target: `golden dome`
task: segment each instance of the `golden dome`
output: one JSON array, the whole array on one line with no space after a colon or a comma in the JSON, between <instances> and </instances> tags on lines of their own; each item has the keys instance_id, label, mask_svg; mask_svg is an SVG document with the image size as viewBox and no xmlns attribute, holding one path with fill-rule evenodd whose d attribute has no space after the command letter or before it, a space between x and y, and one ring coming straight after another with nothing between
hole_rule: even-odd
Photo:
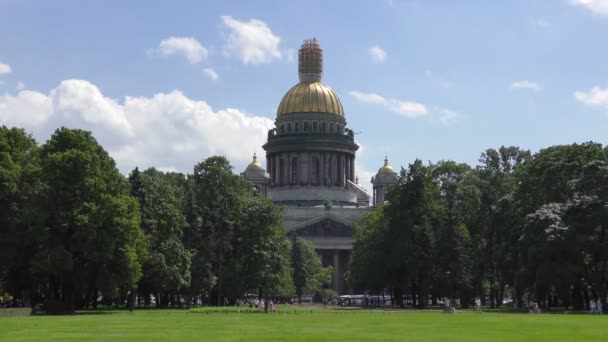
<instances>
[{"instance_id":1,"label":"golden dome","mask_svg":"<svg viewBox=\"0 0 608 342\"><path fill-rule=\"evenodd\" d=\"M254 153L253 157L253 161L247 166L246 171L265 171L262 165L257 161L257 157L255 153Z\"/></svg>"},{"instance_id":2,"label":"golden dome","mask_svg":"<svg viewBox=\"0 0 608 342\"><path fill-rule=\"evenodd\" d=\"M384 164L378 171L378 174L394 174L396 173L392 167L388 165L388 159L389 158L385 157Z\"/></svg>"},{"instance_id":3,"label":"golden dome","mask_svg":"<svg viewBox=\"0 0 608 342\"><path fill-rule=\"evenodd\" d=\"M293 113L307 113L311 112L318 113L330 113L344 116L343 107L338 97L330 88L319 81L313 82L301 82L290 89L284 96L277 110L277 115Z\"/></svg>"}]
</instances>

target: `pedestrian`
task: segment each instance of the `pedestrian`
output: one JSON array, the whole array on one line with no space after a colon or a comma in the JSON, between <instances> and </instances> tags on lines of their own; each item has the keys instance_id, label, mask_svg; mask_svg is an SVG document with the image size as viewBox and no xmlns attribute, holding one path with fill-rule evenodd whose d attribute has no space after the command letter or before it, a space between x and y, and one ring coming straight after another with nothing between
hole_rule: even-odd
<instances>
[{"instance_id":1,"label":"pedestrian","mask_svg":"<svg viewBox=\"0 0 608 342\"><path fill-rule=\"evenodd\" d=\"M482 313L481 304L481 300L478 298L476 298L475 301L476 309L476 313Z\"/></svg>"},{"instance_id":2,"label":"pedestrian","mask_svg":"<svg viewBox=\"0 0 608 342\"><path fill-rule=\"evenodd\" d=\"M590 300L589 305L591 315L592 314L596 314L596 304L595 300L591 299L593 300Z\"/></svg>"},{"instance_id":3,"label":"pedestrian","mask_svg":"<svg viewBox=\"0 0 608 342\"><path fill-rule=\"evenodd\" d=\"M596 308L597 314L602 314L602 303L600 299L597 299Z\"/></svg>"}]
</instances>

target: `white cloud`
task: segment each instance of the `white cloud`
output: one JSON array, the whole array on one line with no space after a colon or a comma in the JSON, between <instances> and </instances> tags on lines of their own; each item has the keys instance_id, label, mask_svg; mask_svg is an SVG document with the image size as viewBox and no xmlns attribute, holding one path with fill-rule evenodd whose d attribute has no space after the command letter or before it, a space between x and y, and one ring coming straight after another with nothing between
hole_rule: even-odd
<instances>
[{"instance_id":1,"label":"white cloud","mask_svg":"<svg viewBox=\"0 0 608 342\"><path fill-rule=\"evenodd\" d=\"M52 113L53 102L51 97L40 93L27 90L22 90L15 96L7 94L0 95L0 124L5 125L12 125L22 127L35 128L45 124Z\"/></svg>"},{"instance_id":2,"label":"white cloud","mask_svg":"<svg viewBox=\"0 0 608 342\"><path fill-rule=\"evenodd\" d=\"M19 81L16 86L16 90L19 91L25 89L25 84L21 81Z\"/></svg>"},{"instance_id":3,"label":"white cloud","mask_svg":"<svg viewBox=\"0 0 608 342\"><path fill-rule=\"evenodd\" d=\"M608 15L608 0L570 0L570 3L574 5L583 7L595 14L600 15Z\"/></svg>"},{"instance_id":4,"label":"white cloud","mask_svg":"<svg viewBox=\"0 0 608 342\"><path fill-rule=\"evenodd\" d=\"M248 21L241 21L234 19L230 16L222 16L223 24L231 31L226 38L224 47L224 51L226 55L238 58L245 64L252 64L269 63L276 59L282 59L282 54L279 45L281 39L272 32L265 22L256 19L252 19Z\"/></svg>"},{"instance_id":5,"label":"white cloud","mask_svg":"<svg viewBox=\"0 0 608 342\"><path fill-rule=\"evenodd\" d=\"M189 37L170 37L161 41L157 49L151 51L156 52L163 56L167 56L180 55L186 57L191 64L195 64L200 62L207 58L208 54L207 49L198 42L195 38Z\"/></svg>"},{"instance_id":6,"label":"white cloud","mask_svg":"<svg viewBox=\"0 0 608 342\"><path fill-rule=\"evenodd\" d=\"M11 73L12 71L12 67L11 69L10 65L4 63L0 63L0 75L7 74Z\"/></svg>"},{"instance_id":7,"label":"white cloud","mask_svg":"<svg viewBox=\"0 0 608 342\"><path fill-rule=\"evenodd\" d=\"M428 114L427 107L423 104L409 101L405 101L394 99L387 99L380 95L372 93L364 93L356 91L352 91L348 93L358 101L364 103L377 105L381 105L393 112L408 118L415 118L424 116Z\"/></svg>"},{"instance_id":8,"label":"white cloud","mask_svg":"<svg viewBox=\"0 0 608 342\"><path fill-rule=\"evenodd\" d=\"M608 109L608 88L601 88L596 86L586 92L582 91L576 91L574 94L575 98L580 102L586 105L604 107Z\"/></svg>"},{"instance_id":9,"label":"white cloud","mask_svg":"<svg viewBox=\"0 0 608 342\"><path fill-rule=\"evenodd\" d=\"M84 80L65 80L47 94L28 90L24 90L15 95L0 95L0 124L21 127L33 133L38 141L44 142L56 128L63 126L90 130L115 160L123 173L127 173L136 166L143 168L154 166L164 170L178 170L190 173L193 165L204 158L214 154L224 155L239 167L243 167L250 161L251 151L242 146L261 146L266 140L268 130L274 126L272 120L262 117L254 116L233 108L214 110L207 102L190 99L178 90L167 93L161 93L148 97L125 97L123 101L117 101L104 96L94 84Z\"/></svg>"},{"instance_id":10,"label":"white cloud","mask_svg":"<svg viewBox=\"0 0 608 342\"><path fill-rule=\"evenodd\" d=\"M219 75L214 69L210 68L205 68L203 71L207 76L213 80L217 80L219 79Z\"/></svg>"},{"instance_id":11,"label":"white cloud","mask_svg":"<svg viewBox=\"0 0 608 342\"><path fill-rule=\"evenodd\" d=\"M528 89L538 91L542 89L542 88L538 83L527 80L522 80L524 81L516 81L512 83L511 82L510 88L513 89Z\"/></svg>"},{"instance_id":12,"label":"white cloud","mask_svg":"<svg viewBox=\"0 0 608 342\"><path fill-rule=\"evenodd\" d=\"M372 60L372 62L377 63L383 63L385 60L387 55L386 51L381 48L377 45L376 45L369 48L368 51Z\"/></svg>"},{"instance_id":13,"label":"white cloud","mask_svg":"<svg viewBox=\"0 0 608 342\"><path fill-rule=\"evenodd\" d=\"M356 91L352 91L348 93L360 102L366 103L369 104L383 104L386 102L385 98L377 94L371 93L364 93Z\"/></svg>"},{"instance_id":14,"label":"white cloud","mask_svg":"<svg viewBox=\"0 0 608 342\"><path fill-rule=\"evenodd\" d=\"M407 101L403 101L391 99L387 104L388 108L394 112L402 116L409 118L415 118L425 116L428 114L427 108L424 104L413 102Z\"/></svg>"}]
</instances>

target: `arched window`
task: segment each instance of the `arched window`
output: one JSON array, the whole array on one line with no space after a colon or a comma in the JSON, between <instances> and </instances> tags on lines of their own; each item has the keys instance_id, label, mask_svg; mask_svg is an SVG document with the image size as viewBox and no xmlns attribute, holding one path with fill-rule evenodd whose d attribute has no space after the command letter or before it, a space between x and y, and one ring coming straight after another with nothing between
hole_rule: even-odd
<instances>
[{"instance_id":1,"label":"arched window","mask_svg":"<svg viewBox=\"0 0 608 342\"><path fill-rule=\"evenodd\" d=\"M287 125L287 131L288 133L291 132L291 125L289 122Z\"/></svg>"},{"instance_id":2,"label":"arched window","mask_svg":"<svg viewBox=\"0 0 608 342\"><path fill-rule=\"evenodd\" d=\"M291 162L291 184L293 185L297 184L297 176L298 174L297 169L298 165L297 158L293 158Z\"/></svg>"},{"instance_id":3,"label":"arched window","mask_svg":"<svg viewBox=\"0 0 608 342\"><path fill-rule=\"evenodd\" d=\"M319 185L320 181L320 165L319 160L317 157L313 157L312 162L312 168L311 183L314 185Z\"/></svg>"}]
</instances>

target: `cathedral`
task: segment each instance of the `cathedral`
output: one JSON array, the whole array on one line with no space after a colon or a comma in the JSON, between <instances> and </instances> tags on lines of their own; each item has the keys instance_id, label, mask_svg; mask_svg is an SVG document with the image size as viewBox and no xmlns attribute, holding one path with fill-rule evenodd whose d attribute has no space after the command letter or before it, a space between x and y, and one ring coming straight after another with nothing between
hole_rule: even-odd
<instances>
[{"instance_id":1,"label":"cathedral","mask_svg":"<svg viewBox=\"0 0 608 342\"><path fill-rule=\"evenodd\" d=\"M258 191L276 204L285 207L283 218L287 235L299 237L311 241L320 256L324 267L329 265L333 266L332 288L341 294L349 291L344 280L344 275L352 257L353 237L353 224L376 205L384 202L387 188L397 181L397 174L385 157L384 164L372 178L373 192L371 196L358 182L355 164L356 152L359 147L355 142L353 129L347 128L346 113L337 94L322 82L323 68L323 51L316 39L304 40L299 50L298 61L299 83L287 91L278 106L274 129L268 131L267 142L262 146L266 153L266 170L254 154L253 160L242 174Z\"/></svg>"}]
</instances>

